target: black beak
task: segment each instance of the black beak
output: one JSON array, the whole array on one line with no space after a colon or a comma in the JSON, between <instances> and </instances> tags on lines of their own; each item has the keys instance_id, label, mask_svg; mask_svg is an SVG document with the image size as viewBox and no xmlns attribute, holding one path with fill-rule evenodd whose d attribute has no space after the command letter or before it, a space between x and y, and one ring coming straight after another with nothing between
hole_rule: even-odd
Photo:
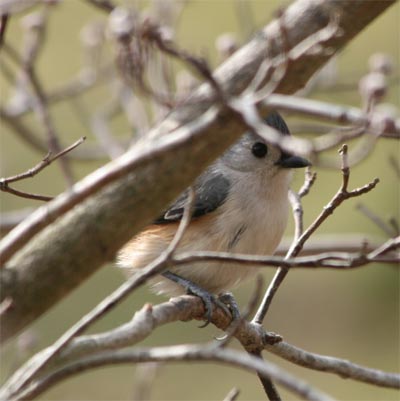
<instances>
[{"instance_id":1,"label":"black beak","mask_svg":"<svg viewBox=\"0 0 400 401\"><path fill-rule=\"evenodd\" d=\"M283 168L303 168L309 166L311 166L311 161L310 163L307 159L297 156L291 155L284 153L283 152L281 157L275 164L280 166Z\"/></svg>"}]
</instances>

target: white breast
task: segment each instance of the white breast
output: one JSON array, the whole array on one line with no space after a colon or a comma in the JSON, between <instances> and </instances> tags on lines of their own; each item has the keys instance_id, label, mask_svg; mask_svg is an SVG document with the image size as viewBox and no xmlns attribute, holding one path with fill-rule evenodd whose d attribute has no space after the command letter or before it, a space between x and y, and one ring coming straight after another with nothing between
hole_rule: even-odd
<instances>
[{"instance_id":1,"label":"white breast","mask_svg":"<svg viewBox=\"0 0 400 401\"><path fill-rule=\"evenodd\" d=\"M278 245L281 239L287 223L288 213L288 192L290 175L285 171L267 184L268 186L261 186L254 188L251 181L242 180L236 184L241 190L233 191L233 195L229 198L223 207L224 212L220 217L220 226L225 228L227 237L232 237L232 233L237 232L242 225L244 228L234 244L231 243L227 250L238 253L255 254L265 255L273 253Z\"/></svg>"}]
</instances>

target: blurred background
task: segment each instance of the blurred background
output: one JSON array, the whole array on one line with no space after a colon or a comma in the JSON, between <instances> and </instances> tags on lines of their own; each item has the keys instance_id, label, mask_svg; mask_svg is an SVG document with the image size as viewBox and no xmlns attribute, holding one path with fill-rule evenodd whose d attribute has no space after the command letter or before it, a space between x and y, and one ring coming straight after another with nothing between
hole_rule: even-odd
<instances>
[{"instance_id":1,"label":"blurred background","mask_svg":"<svg viewBox=\"0 0 400 401\"><path fill-rule=\"evenodd\" d=\"M399 269L394 266L371 265L367 267L343 272L328 270L296 270L291 272L275 298L265 323L267 329L281 334L286 341L309 351L344 358L363 365L388 371L399 371ZM234 385L241 390L239 400L266 399L255 375L233 368L216 364L194 363L189 366L177 363L139 369L129 366L100 369L77 376L53 388L38 399L45 400L130 400L138 398L137 384L143 374L148 377L156 375L151 387L150 400L222 400ZM67 0L54 3L51 8L44 45L37 60L37 73L48 94L74 80L89 82L98 71L93 66L107 66L114 56L109 40L98 46L108 15L85 1ZM288 3L277 1L197 1L177 2L179 11L171 17L170 1L134 2L134 6L150 14L175 19L174 31L170 32L180 47L207 58L211 66L216 67L221 61L221 53L214 44L222 34L232 34L238 45L243 44L260 28L270 21L279 7ZM308 97L346 105L360 106L361 100L358 91L358 81L368 70L368 59L377 52L391 56L394 65L386 101L399 107L400 5L393 6L361 33L334 61L322 81L306 91ZM376 189L367 195L345 202L318 231L317 235L331 235L333 239L355 234L381 243L387 238L384 232L355 208L361 203L385 220L393 217L399 219L399 181L389 159L399 159L399 142L392 139L382 139L367 159L352 169L350 187L356 188L379 176L380 182ZM1 349L1 377L2 381L30 355L54 341L68 328L122 282L122 274L112 265L104 267L37 322L17 339ZM95 120L86 117L94 113L113 115L105 129L127 146L140 116L134 121L129 121L124 113L113 109L112 99L130 95L106 81L78 97L54 103L50 109L54 124L64 146L85 135L89 138L80 148L97 143ZM303 369L266 354L266 358L280 365L292 373L341 400L399 400L399 392L383 389L330 375ZM1 122L1 142L0 177L7 177L29 169L47 153L28 146L9 125ZM142 346L205 342L220 334L216 328L210 326L200 330L197 322L171 324L160 329L143 342ZM310 224L341 184L340 171L317 168L318 178L311 192L304 200L305 224ZM142 288L93 327L91 332L109 329L128 320L145 302L160 303L165 298L155 296L146 288ZM54 196L66 189L59 166L55 163L32 179L21 182L15 188ZM16 98L10 76L14 75L17 67L0 51L1 106L19 113L25 101ZM27 27L38 9L30 9L10 19L5 41L15 49L21 49ZM41 203L1 193L1 213L34 208ZM71 163L74 179L78 180L107 161L107 156L97 160ZM254 288L254 282L249 282L234 291L240 305L246 305ZM21 120L43 140L44 133L33 113L27 112ZM308 135L303 126L311 122L287 116L289 126L298 135ZM264 268L262 272L266 285L274 274L274 269ZM295 189L303 183L302 172L294 180ZM285 234L290 239L294 228L291 221ZM182 72L182 66L173 64L173 73ZM292 395L282 390L284 399L294 399ZM155 110L155 120L162 115L163 110ZM143 120L143 126L153 122Z\"/></svg>"}]
</instances>

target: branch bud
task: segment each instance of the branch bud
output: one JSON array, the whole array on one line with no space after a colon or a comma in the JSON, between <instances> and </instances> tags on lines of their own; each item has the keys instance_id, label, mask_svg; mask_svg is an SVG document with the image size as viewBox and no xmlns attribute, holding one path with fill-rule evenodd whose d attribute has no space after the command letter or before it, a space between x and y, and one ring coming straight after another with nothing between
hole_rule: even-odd
<instances>
[{"instance_id":1,"label":"branch bud","mask_svg":"<svg viewBox=\"0 0 400 401\"><path fill-rule=\"evenodd\" d=\"M385 75L379 72L372 72L364 76L360 81L359 86L359 90L362 97L366 99L370 99L381 100L386 94L387 90L387 86L386 79Z\"/></svg>"},{"instance_id":2,"label":"branch bud","mask_svg":"<svg viewBox=\"0 0 400 401\"><path fill-rule=\"evenodd\" d=\"M391 74L393 70L393 61L391 57L389 55L381 53L375 53L370 57L368 62L370 71L373 72L377 72L383 74L387 76Z\"/></svg>"},{"instance_id":3,"label":"branch bud","mask_svg":"<svg viewBox=\"0 0 400 401\"><path fill-rule=\"evenodd\" d=\"M136 16L133 10L121 7L117 7L110 13L109 20L109 30L112 36L118 40L124 40L129 38L134 32L136 24Z\"/></svg>"},{"instance_id":4,"label":"branch bud","mask_svg":"<svg viewBox=\"0 0 400 401\"><path fill-rule=\"evenodd\" d=\"M224 60L231 56L238 48L238 43L236 38L235 38L234 34L230 33L226 33L221 35L216 39L215 46L221 59Z\"/></svg>"}]
</instances>

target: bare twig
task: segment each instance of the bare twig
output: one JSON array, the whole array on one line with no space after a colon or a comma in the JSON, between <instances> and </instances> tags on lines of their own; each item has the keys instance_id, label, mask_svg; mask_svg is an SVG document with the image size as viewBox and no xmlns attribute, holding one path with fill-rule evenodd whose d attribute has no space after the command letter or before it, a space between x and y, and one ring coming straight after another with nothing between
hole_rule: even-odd
<instances>
[{"instance_id":1,"label":"bare twig","mask_svg":"<svg viewBox=\"0 0 400 401\"><path fill-rule=\"evenodd\" d=\"M229 392L223 400L224 401L235 401L238 397L240 393L240 390L235 387L231 390Z\"/></svg>"},{"instance_id":2,"label":"bare twig","mask_svg":"<svg viewBox=\"0 0 400 401\"><path fill-rule=\"evenodd\" d=\"M311 53L323 55L327 53L324 47L325 43L341 35L341 31L339 27L339 19L336 12L330 12L327 24L319 30L306 38L293 47L289 46L289 37L284 20L286 16L286 12L280 11L278 22L278 29L280 33L280 39L282 43L281 50L281 55L272 63L273 67L272 77L267 80L265 86L258 91L256 98L256 102L266 98L270 94L272 93L283 84L282 80L287 70L292 63L303 56ZM267 66L266 71L270 70Z\"/></svg>"},{"instance_id":3,"label":"bare twig","mask_svg":"<svg viewBox=\"0 0 400 401\"><path fill-rule=\"evenodd\" d=\"M1 302L0 307L0 316L3 312L4 314L8 309L12 307L13 303L13 302L12 298L8 297L7 297Z\"/></svg>"},{"instance_id":4,"label":"bare twig","mask_svg":"<svg viewBox=\"0 0 400 401\"><path fill-rule=\"evenodd\" d=\"M33 177L43 170L46 167L59 158L70 152L85 141L87 137L82 137L76 141L72 144L66 148L60 151L53 156L51 151L43 158L41 162L40 162L32 168L24 172L17 175L5 178L2 178L0 182L8 184L14 182Z\"/></svg>"},{"instance_id":5,"label":"bare twig","mask_svg":"<svg viewBox=\"0 0 400 401\"><path fill-rule=\"evenodd\" d=\"M2 14L0 18L0 50L2 46L4 41L6 31L9 18L10 17L6 14Z\"/></svg>"},{"instance_id":6,"label":"bare twig","mask_svg":"<svg viewBox=\"0 0 400 401\"><path fill-rule=\"evenodd\" d=\"M65 149L59 152L54 156L52 157L50 152L44 157L42 161L32 168L24 172L17 175L5 178L0 178L0 191L8 192L20 197L37 200L48 201L52 200L53 197L29 193L12 188L8 185L11 183L34 177L36 175L46 167L48 166L54 161L68 153L74 149L82 143L86 139L87 138L83 137Z\"/></svg>"},{"instance_id":7,"label":"bare twig","mask_svg":"<svg viewBox=\"0 0 400 401\"><path fill-rule=\"evenodd\" d=\"M4 192L7 192L13 195L23 198L34 200L49 202L54 198L50 196L49 196L22 191L18 190L7 185L3 185L0 181L0 190Z\"/></svg>"},{"instance_id":8,"label":"bare twig","mask_svg":"<svg viewBox=\"0 0 400 401\"><path fill-rule=\"evenodd\" d=\"M107 13L111 12L115 7L115 5L109 0L84 0L88 3Z\"/></svg>"},{"instance_id":9,"label":"bare twig","mask_svg":"<svg viewBox=\"0 0 400 401\"><path fill-rule=\"evenodd\" d=\"M303 184L298 193L292 190L289 190L289 199L292 209L295 222L295 229L294 240L291 242L297 241L303 233L303 208L301 202L301 198L307 195L315 181L317 176L316 172L311 172L310 166L306 168L305 175L305 179Z\"/></svg>"},{"instance_id":10,"label":"bare twig","mask_svg":"<svg viewBox=\"0 0 400 401\"><path fill-rule=\"evenodd\" d=\"M329 268L342 270L358 268L374 262L380 262L390 264L396 264L400 261L398 256L390 257L389 253L394 245L391 239L380 247L366 254L362 253L362 245L358 253L338 252L329 252L307 256L302 256L290 258L285 258L274 256L263 256L225 253L221 252L190 252L186 254L180 254L174 257L174 265L184 265L190 263L200 263L206 261L216 261L230 263L237 263L245 265L255 265L261 267L276 267L281 266L288 269L299 268ZM384 253L389 254L386 259L382 257L382 252L377 253L377 249L384 249ZM392 244L389 249L385 248L387 244Z\"/></svg>"},{"instance_id":11,"label":"bare twig","mask_svg":"<svg viewBox=\"0 0 400 401\"><path fill-rule=\"evenodd\" d=\"M36 61L46 39L46 28L48 13L48 7L38 15L27 16L34 20L28 20L26 27L23 55L20 60L14 59L21 63L22 71L22 80L28 83L32 89L31 98L32 98L33 106L39 121L46 131L48 146L51 152L60 152L61 149L52 118L48 109L47 96L37 75L36 68ZM61 169L69 185L73 184L72 172L65 158L59 159Z\"/></svg>"},{"instance_id":12,"label":"bare twig","mask_svg":"<svg viewBox=\"0 0 400 401\"><path fill-rule=\"evenodd\" d=\"M399 234L400 236L400 226L398 221L399 220L394 217L390 217L392 218L389 218L389 224L392 228L394 232L394 235L398 236Z\"/></svg>"},{"instance_id":13,"label":"bare twig","mask_svg":"<svg viewBox=\"0 0 400 401\"><path fill-rule=\"evenodd\" d=\"M48 139L48 143L49 147L52 152L60 152L61 148L55 128L47 106L47 99L44 91L39 80L36 75L36 72L32 69L26 70L27 78L30 82L35 92L35 99L36 111L42 125L46 130L47 135ZM60 165L69 186L73 185L73 178L72 171L70 167L65 158L60 159Z\"/></svg>"},{"instance_id":14,"label":"bare twig","mask_svg":"<svg viewBox=\"0 0 400 401\"><path fill-rule=\"evenodd\" d=\"M61 83L56 88L47 90L47 101L48 105L53 105L59 102L69 100L82 95L96 85L102 84L106 84L108 80L110 80L113 75L113 70L114 66L110 64L105 64L107 65L97 67L96 73L88 76L87 72L83 69L77 73L78 74L69 81L65 83ZM6 117L15 119L23 116L32 110L32 104L28 102L20 102L17 104L5 105L0 114L2 118Z\"/></svg>"},{"instance_id":15,"label":"bare twig","mask_svg":"<svg viewBox=\"0 0 400 401\"><path fill-rule=\"evenodd\" d=\"M398 179L399 177L400 179L400 163L398 159L395 156L391 155L390 154L389 159L390 164L394 171Z\"/></svg>"},{"instance_id":16,"label":"bare twig","mask_svg":"<svg viewBox=\"0 0 400 401\"><path fill-rule=\"evenodd\" d=\"M0 117L3 123L9 126L19 137L23 141L33 149L41 153L48 151L48 147L45 141L43 141L38 134L33 131L31 127L26 124L20 119L12 117L4 110L0 107ZM107 155L99 145L95 144L87 144L83 150L79 149L68 157L72 159L82 161L89 161L105 159ZM128 141L124 140L123 145L127 146Z\"/></svg>"},{"instance_id":17,"label":"bare twig","mask_svg":"<svg viewBox=\"0 0 400 401\"><path fill-rule=\"evenodd\" d=\"M343 145L340 151L342 158L342 184L339 190L328 204L324 208L320 215L316 219L292 246L288 253L288 257L297 256L302 249L304 244L308 239L317 229L334 211L342 202L350 198L356 197L368 192L374 188L380 180L377 178L368 184L360 188L348 192L348 185L350 172L347 153L347 145ZM262 302L253 320L255 323L262 324L272 300L280 285L288 273L288 269L284 267L280 267L269 286Z\"/></svg>"},{"instance_id":18,"label":"bare twig","mask_svg":"<svg viewBox=\"0 0 400 401\"><path fill-rule=\"evenodd\" d=\"M120 143L114 138L110 130L106 114L103 110L99 110L92 115L90 124L92 131L96 136L100 145L103 147L105 153L108 154L111 159L114 159L124 153L124 150Z\"/></svg>"},{"instance_id":19,"label":"bare twig","mask_svg":"<svg viewBox=\"0 0 400 401\"><path fill-rule=\"evenodd\" d=\"M375 213L369 208L365 205L361 203L356 206L357 209L369 219L387 235L391 237L395 236L397 234L394 230L390 223L386 223L382 218Z\"/></svg>"},{"instance_id":20,"label":"bare twig","mask_svg":"<svg viewBox=\"0 0 400 401\"><path fill-rule=\"evenodd\" d=\"M360 109L348 106L346 107L326 103L318 100L306 99L294 96L289 96L278 94L271 94L263 99L262 103L269 107L283 111L294 112L312 117L318 118L342 124L351 124L357 126L365 126L369 125L371 130L377 130L377 127L370 126L374 121ZM391 124L386 125L383 132L380 126L378 130L381 135L385 133L393 133L400 134L400 128L399 121L393 120Z\"/></svg>"},{"instance_id":21,"label":"bare twig","mask_svg":"<svg viewBox=\"0 0 400 401\"><path fill-rule=\"evenodd\" d=\"M375 238L369 238L368 236L361 234L356 233L352 234L342 234L339 239L338 236L333 234L331 235L327 234L313 235L305 244L302 251L302 256L309 256L326 252L348 252L353 253L357 252L361 249L365 249L365 252L369 252L378 247L379 239ZM275 253L276 256L285 256L293 241L293 238L284 238Z\"/></svg>"},{"instance_id":22,"label":"bare twig","mask_svg":"<svg viewBox=\"0 0 400 401\"><path fill-rule=\"evenodd\" d=\"M294 242L295 241L299 239L303 232L303 213L304 213L299 194L293 190L290 189L288 195L289 201L291 205L292 209L292 213L294 218L295 224Z\"/></svg>"},{"instance_id":23,"label":"bare twig","mask_svg":"<svg viewBox=\"0 0 400 401\"><path fill-rule=\"evenodd\" d=\"M154 42L161 51L186 63L190 67L194 69L204 80L210 84L216 95L218 101L224 102L225 96L221 86L214 77L211 70L204 59L194 56L188 52L178 48L174 44L163 39L159 32L155 27L150 26L145 35Z\"/></svg>"},{"instance_id":24,"label":"bare twig","mask_svg":"<svg viewBox=\"0 0 400 401\"><path fill-rule=\"evenodd\" d=\"M333 398L312 387L307 383L293 376L270 362L262 361L260 359L242 352L225 348L208 347L203 345L181 345L177 346L145 348L132 350L120 350L109 352L105 352L92 356L87 357L67 365L32 383L26 390L21 392L18 397L28 400L31 399L59 381L76 374L98 366L105 366L109 364L133 363L155 361L213 361L236 366L246 370L255 371L263 375L270 377L275 381L292 392L304 399L312 401L333 401ZM16 397L13 396L9 401L15 401Z\"/></svg>"},{"instance_id":25,"label":"bare twig","mask_svg":"<svg viewBox=\"0 0 400 401\"><path fill-rule=\"evenodd\" d=\"M386 253L399 248L400 246L400 236L396 236L398 237L390 239L389 240L376 250L372 251L369 255L371 258L375 258L380 256ZM399 253L397 257L400 257Z\"/></svg>"},{"instance_id":26,"label":"bare twig","mask_svg":"<svg viewBox=\"0 0 400 401\"><path fill-rule=\"evenodd\" d=\"M366 383L373 384L379 386L400 389L400 375L396 373L391 373L385 372L375 369L367 368L343 359L312 353L299 348L282 341L273 345L266 345L265 349L291 362L309 369L332 373L344 378L349 378Z\"/></svg>"},{"instance_id":27,"label":"bare twig","mask_svg":"<svg viewBox=\"0 0 400 401\"><path fill-rule=\"evenodd\" d=\"M135 383L134 391L132 399L134 401L146 401L150 399L151 395L151 391L153 388L155 380L160 368L161 364L156 362L147 363L141 364L136 367L135 375L134 379Z\"/></svg>"},{"instance_id":28,"label":"bare twig","mask_svg":"<svg viewBox=\"0 0 400 401\"><path fill-rule=\"evenodd\" d=\"M305 179L304 183L298 192L299 197L301 198L307 195L314 184L317 177L317 173L316 172L312 172L310 167L307 167L305 173Z\"/></svg>"},{"instance_id":29,"label":"bare twig","mask_svg":"<svg viewBox=\"0 0 400 401\"><path fill-rule=\"evenodd\" d=\"M184 235L190 223L192 214L192 209L195 198L195 194L193 188L190 187L188 190L188 197L184 208L184 212L179 224L177 231L173 239L167 248L165 252L165 256L164 256L169 263L173 263L173 257L176 250L181 242Z\"/></svg>"}]
</instances>

